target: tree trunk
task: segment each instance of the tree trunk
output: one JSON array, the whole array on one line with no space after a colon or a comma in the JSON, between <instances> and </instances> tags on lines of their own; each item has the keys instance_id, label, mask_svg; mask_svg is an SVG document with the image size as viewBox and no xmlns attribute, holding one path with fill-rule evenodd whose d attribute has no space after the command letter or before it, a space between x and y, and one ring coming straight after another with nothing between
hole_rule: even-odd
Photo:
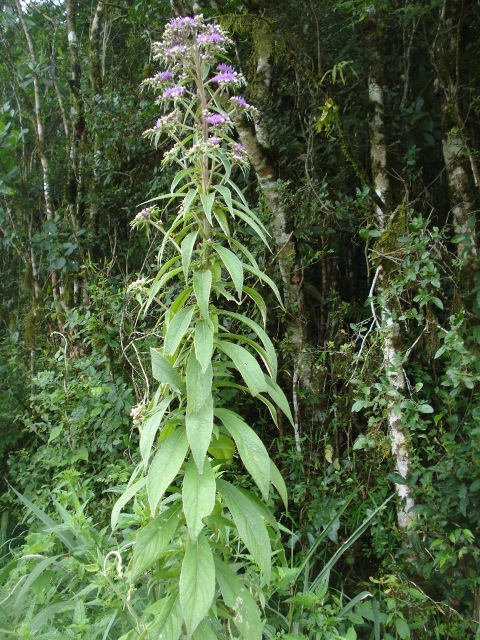
<instances>
[{"instance_id":1,"label":"tree trunk","mask_svg":"<svg viewBox=\"0 0 480 640\"><path fill-rule=\"evenodd\" d=\"M450 203L455 233L460 239L457 249L458 256L464 264L460 280L463 284L462 288L465 292L473 286L473 276L478 270L477 256L478 252L475 235L475 201L474 182L478 186L478 168L468 142L468 134L461 112L459 101L459 91L461 86L460 63L462 56L461 27L466 18L463 0L444 0L440 16L437 34L431 52L432 63L437 73L437 84L439 89L443 134L442 146L449 191Z\"/></svg>"},{"instance_id":2,"label":"tree trunk","mask_svg":"<svg viewBox=\"0 0 480 640\"><path fill-rule=\"evenodd\" d=\"M54 210L51 197L50 172L49 163L45 148L45 131L43 121L39 81L36 69L38 68L34 46L29 30L27 22L24 16L20 0L15 0L15 4L17 12L25 37L33 69L33 86L34 94L33 117L35 124L35 128L37 147L37 151L42 168L43 180L43 192L46 218L49 222L54 220ZM62 312L66 311L66 307L61 298L60 291L58 273L54 268L51 272L52 295L57 312L57 321L60 331L63 332Z\"/></svg>"},{"instance_id":3,"label":"tree trunk","mask_svg":"<svg viewBox=\"0 0 480 640\"><path fill-rule=\"evenodd\" d=\"M397 513L398 526L402 530L406 530L413 517L409 513L414 504L407 482L411 467L411 457L408 428L399 406L399 399L404 393L406 385L400 354L397 347L400 336L400 330L395 318L395 314L388 300L382 300L382 309L379 329L383 340L384 368L390 387L387 396L387 417L391 450L397 472L403 480L402 484L395 483L395 491L398 498ZM377 196L376 214L379 228L384 234L387 226L388 214L392 211L391 202L391 189L387 161L387 149L384 132L385 120L384 114L383 67L382 51L378 47L378 31L375 24L376 20L372 19L372 31L368 43L371 57L368 84L368 96L371 110L370 117L370 161L373 185ZM380 265L377 273L380 293L380 299L388 284L386 275Z\"/></svg>"}]
</instances>

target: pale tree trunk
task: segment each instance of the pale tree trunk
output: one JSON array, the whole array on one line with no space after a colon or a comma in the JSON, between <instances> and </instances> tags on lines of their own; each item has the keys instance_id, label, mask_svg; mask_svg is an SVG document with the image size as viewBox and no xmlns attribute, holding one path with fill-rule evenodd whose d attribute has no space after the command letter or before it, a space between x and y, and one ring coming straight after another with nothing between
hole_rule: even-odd
<instances>
[{"instance_id":1,"label":"pale tree trunk","mask_svg":"<svg viewBox=\"0 0 480 640\"><path fill-rule=\"evenodd\" d=\"M81 86L81 66L79 58L79 46L77 34L77 0L65 0L67 37L69 52L71 76L69 81L71 100L71 121L68 128L69 132L67 140L67 153L69 160L67 206L72 231L74 231L79 249L80 258L83 259L81 243L78 241L80 228L85 224L84 215L84 203L83 157L85 142L85 127L84 104ZM75 275L73 282L73 299L76 305L81 303L81 296L80 292L81 286L78 275Z\"/></svg>"},{"instance_id":2,"label":"pale tree trunk","mask_svg":"<svg viewBox=\"0 0 480 640\"><path fill-rule=\"evenodd\" d=\"M442 146L449 191L451 211L455 233L461 237L458 247L458 257L464 261L465 266L462 273L463 289L471 288L473 275L478 269L477 259L478 251L475 236L475 185L478 190L479 174L477 163L468 143L468 135L459 105L459 90L461 85L460 70L460 60L462 56L461 30L462 24L466 17L464 13L464 2L460 0L444 0L440 16L437 35L431 50L432 63L436 70L442 120L443 134Z\"/></svg>"},{"instance_id":3,"label":"pale tree trunk","mask_svg":"<svg viewBox=\"0 0 480 640\"><path fill-rule=\"evenodd\" d=\"M25 19L20 0L15 0L15 4L20 23L24 33L31 62L33 67L33 86L34 94L33 117L35 124L35 129L37 145L37 151L42 168L43 182L43 192L45 208L45 213L47 221L54 221L54 210L51 197L50 172L49 163L45 148L46 146L39 80L36 71L37 67L37 63L35 51L33 43L29 30L27 21ZM52 270L51 275L52 294L57 313L57 323L61 332L63 331L62 312L67 310L62 300L60 289L58 274L57 270Z\"/></svg>"},{"instance_id":4,"label":"pale tree trunk","mask_svg":"<svg viewBox=\"0 0 480 640\"><path fill-rule=\"evenodd\" d=\"M399 398L405 393L406 382L400 354L397 347L400 336L400 330L395 318L394 312L388 300L384 299L382 303L382 309L379 329L383 339L384 370L389 383L389 393L387 393L387 418L392 457L395 461L395 469L403 480L402 484L395 483L395 491L398 498L397 513L397 522L400 530L406 530L412 519L410 512L414 504L410 489L407 484L411 468L410 440L407 424L400 408ZM383 62L381 52L375 49L371 52L371 62L368 83L368 96L371 110L370 123L370 160L373 184L377 197L376 214L379 228L384 233L386 229L391 208L390 183L387 160L387 151L384 128ZM388 285L386 276L380 265L378 272L379 289L382 293ZM378 43L377 33L374 33L369 44L371 48L373 42Z\"/></svg>"}]
</instances>

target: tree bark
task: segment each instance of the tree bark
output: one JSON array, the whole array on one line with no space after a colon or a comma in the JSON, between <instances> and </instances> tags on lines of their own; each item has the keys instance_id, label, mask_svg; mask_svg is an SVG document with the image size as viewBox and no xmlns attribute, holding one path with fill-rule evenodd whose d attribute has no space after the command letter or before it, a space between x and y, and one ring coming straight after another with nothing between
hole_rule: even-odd
<instances>
[{"instance_id":1,"label":"tree bark","mask_svg":"<svg viewBox=\"0 0 480 640\"><path fill-rule=\"evenodd\" d=\"M400 530L406 530L412 519L410 511L415 504L407 483L411 468L411 456L408 427L399 407L399 398L404 394L406 383L400 354L397 347L400 337L400 329L395 319L395 314L390 302L386 298L382 303L382 310L379 330L382 337L384 361L384 369L389 385L386 408L391 451L397 472L404 482L395 484L395 491L398 498L397 513L397 522ZM384 131L385 125L383 80L384 75L382 51L379 47L378 29L373 15L368 45L370 52L370 71L368 81L368 97L370 105L370 161L373 185L378 199L375 209L379 229L384 233L392 210L392 201L387 159L387 149ZM386 275L380 265L378 272L379 289L382 295L388 285Z\"/></svg>"},{"instance_id":2,"label":"tree bark","mask_svg":"<svg viewBox=\"0 0 480 640\"><path fill-rule=\"evenodd\" d=\"M462 277L463 289L467 290L473 286L473 276L478 270L478 249L475 236L475 194L474 183L478 187L479 180L477 164L468 141L468 135L462 115L459 100L459 94L462 81L460 74L462 51L461 31L463 22L466 18L464 0L444 0L440 15L437 33L431 52L431 60L437 74L437 83L439 91L443 133L442 147L448 184L451 210L455 232L460 238L457 248L458 257L464 262Z\"/></svg>"},{"instance_id":3,"label":"tree bark","mask_svg":"<svg viewBox=\"0 0 480 640\"><path fill-rule=\"evenodd\" d=\"M37 145L37 151L42 168L43 180L43 192L46 218L48 222L54 220L54 209L51 196L50 169L48 158L46 152L45 131L43 119L39 80L36 70L37 64L35 49L23 11L20 0L15 0L15 4L20 23L24 33L31 62L34 70L32 74L33 78L34 101L33 108L33 117L35 124L35 129ZM66 311L66 307L63 302L60 294L58 273L54 268L51 272L52 295L57 312L57 321L60 331L63 332L62 312Z\"/></svg>"}]
</instances>

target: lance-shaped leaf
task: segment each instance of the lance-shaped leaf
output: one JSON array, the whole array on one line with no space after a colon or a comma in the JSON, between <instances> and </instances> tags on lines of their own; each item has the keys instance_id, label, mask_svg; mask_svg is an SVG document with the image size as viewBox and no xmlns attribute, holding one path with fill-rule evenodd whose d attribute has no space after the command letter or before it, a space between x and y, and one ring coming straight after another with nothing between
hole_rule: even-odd
<instances>
[{"instance_id":1,"label":"lance-shaped leaf","mask_svg":"<svg viewBox=\"0 0 480 640\"><path fill-rule=\"evenodd\" d=\"M202 408L197 411L191 412L187 411L186 416L186 430L189 444L196 464L199 471L203 468L206 453L209 446L213 429L213 399L211 396L206 399Z\"/></svg>"},{"instance_id":2,"label":"lance-shaped leaf","mask_svg":"<svg viewBox=\"0 0 480 640\"><path fill-rule=\"evenodd\" d=\"M233 621L241 636L245 640L261 640L263 627L258 606L240 577L235 574L226 564L216 557L215 562L216 578L225 604L233 613Z\"/></svg>"},{"instance_id":3,"label":"lance-shaped leaf","mask_svg":"<svg viewBox=\"0 0 480 640\"><path fill-rule=\"evenodd\" d=\"M183 509L188 529L192 540L195 540L203 527L203 518L210 515L215 505L216 485L214 472L209 462L208 458L205 458L202 473L199 473L193 458L190 458L186 466L184 479L182 496L183 500Z\"/></svg>"},{"instance_id":4,"label":"lance-shaped leaf","mask_svg":"<svg viewBox=\"0 0 480 640\"><path fill-rule=\"evenodd\" d=\"M177 313L169 323L165 339L164 348L165 355L173 355L175 352L190 326L195 307L192 305L183 308Z\"/></svg>"},{"instance_id":5,"label":"lance-shaped leaf","mask_svg":"<svg viewBox=\"0 0 480 640\"><path fill-rule=\"evenodd\" d=\"M190 208L198 193L198 189L196 188L188 191L187 195L186 195L181 207L181 214L184 221L186 218ZM169 233L170 233L174 230L170 226Z\"/></svg>"},{"instance_id":6,"label":"lance-shaped leaf","mask_svg":"<svg viewBox=\"0 0 480 640\"><path fill-rule=\"evenodd\" d=\"M209 307L212 278L212 272L208 269L206 270L197 271L194 273L193 282L194 292L200 312L205 320L209 318Z\"/></svg>"},{"instance_id":7,"label":"lance-shaped leaf","mask_svg":"<svg viewBox=\"0 0 480 640\"><path fill-rule=\"evenodd\" d=\"M266 325L266 321L267 311L266 304L263 298L260 293L250 287L244 286L243 291L246 295L250 297L260 312L262 317L262 321L264 326Z\"/></svg>"},{"instance_id":8,"label":"lance-shaped leaf","mask_svg":"<svg viewBox=\"0 0 480 640\"><path fill-rule=\"evenodd\" d=\"M278 367L275 349L272 342L267 334L262 327L261 327L253 320L243 315L233 312L223 311L222 314L227 317L232 318L245 325L255 333L261 341L263 345L267 359L266 363L270 372L271 376L275 381L277 372Z\"/></svg>"},{"instance_id":9,"label":"lance-shaped leaf","mask_svg":"<svg viewBox=\"0 0 480 640\"><path fill-rule=\"evenodd\" d=\"M272 399L275 403L281 410L286 416L292 425L294 424L293 419L288 401L284 393L277 383L266 375L265 376L265 380L267 387L268 393Z\"/></svg>"},{"instance_id":10,"label":"lance-shaped leaf","mask_svg":"<svg viewBox=\"0 0 480 640\"><path fill-rule=\"evenodd\" d=\"M286 485L284 480L280 472L274 462L270 458L270 468L271 482L277 490L284 504L286 509L288 510L288 495Z\"/></svg>"},{"instance_id":11,"label":"lance-shaped leaf","mask_svg":"<svg viewBox=\"0 0 480 640\"><path fill-rule=\"evenodd\" d=\"M215 200L215 193L209 194L200 194L200 197L205 215L210 224L212 224L212 212L211 214L213 204Z\"/></svg>"},{"instance_id":12,"label":"lance-shaped leaf","mask_svg":"<svg viewBox=\"0 0 480 640\"><path fill-rule=\"evenodd\" d=\"M136 580L141 573L147 569L160 558L173 536L179 524L181 513L181 505L177 502L158 516L137 533L136 540L129 572L129 577L132 582Z\"/></svg>"},{"instance_id":13,"label":"lance-shaped leaf","mask_svg":"<svg viewBox=\"0 0 480 640\"><path fill-rule=\"evenodd\" d=\"M210 362L205 371L203 372L199 363L195 356L194 350L192 348L187 366L186 375L187 411L188 412L195 412L202 409L207 398L211 396L212 390L213 370Z\"/></svg>"},{"instance_id":14,"label":"lance-shaped leaf","mask_svg":"<svg viewBox=\"0 0 480 640\"><path fill-rule=\"evenodd\" d=\"M234 412L224 408L219 408L215 410L215 414L222 422L236 443L237 448L242 461L246 468L259 488L265 500L268 500L270 484L270 458L266 449L262 442L256 433Z\"/></svg>"},{"instance_id":15,"label":"lance-shaped leaf","mask_svg":"<svg viewBox=\"0 0 480 640\"><path fill-rule=\"evenodd\" d=\"M147 478L147 493L150 506L152 513L155 513L157 506L165 491L173 481L184 461L188 448L188 443L185 430L177 428L173 433L160 443L159 448L152 461Z\"/></svg>"},{"instance_id":16,"label":"lance-shaped leaf","mask_svg":"<svg viewBox=\"0 0 480 640\"><path fill-rule=\"evenodd\" d=\"M254 396L260 393L269 390L265 381L265 375L254 357L244 348L236 344L222 340L218 340L218 347L230 358L234 365L241 375L250 391Z\"/></svg>"},{"instance_id":17,"label":"lance-shaped leaf","mask_svg":"<svg viewBox=\"0 0 480 640\"><path fill-rule=\"evenodd\" d=\"M155 619L152 624L148 626L148 640L179 640L182 631L183 619L179 596L174 593L156 602L145 610L145 613L155 615Z\"/></svg>"},{"instance_id":18,"label":"lance-shaped leaf","mask_svg":"<svg viewBox=\"0 0 480 640\"><path fill-rule=\"evenodd\" d=\"M217 634L209 625L207 621L203 620L198 626L192 637L192 640L219 640L219 636ZM224 640L225 637L222 633L221 640Z\"/></svg>"},{"instance_id":19,"label":"lance-shaped leaf","mask_svg":"<svg viewBox=\"0 0 480 640\"><path fill-rule=\"evenodd\" d=\"M266 283L274 293L278 300L282 309L283 309L283 303L278 289L274 282L264 273L259 269L255 267L250 265L244 264L244 270L250 272L259 279Z\"/></svg>"},{"instance_id":20,"label":"lance-shaped leaf","mask_svg":"<svg viewBox=\"0 0 480 640\"><path fill-rule=\"evenodd\" d=\"M173 397L172 394L162 400L149 415L144 422L140 435L140 439L139 446L145 469L147 467L154 441L158 430L161 424L166 411Z\"/></svg>"},{"instance_id":21,"label":"lance-shaped leaf","mask_svg":"<svg viewBox=\"0 0 480 640\"><path fill-rule=\"evenodd\" d=\"M224 210L218 208L214 206L213 211L214 216L223 232L227 238L230 236L230 229L228 223L228 219L224 211Z\"/></svg>"},{"instance_id":22,"label":"lance-shaped leaf","mask_svg":"<svg viewBox=\"0 0 480 640\"><path fill-rule=\"evenodd\" d=\"M195 326L194 345L196 359L200 365L202 372L205 372L212 359L214 334L211 325L205 320L201 319L197 321Z\"/></svg>"},{"instance_id":23,"label":"lance-shaped leaf","mask_svg":"<svg viewBox=\"0 0 480 640\"><path fill-rule=\"evenodd\" d=\"M179 373L159 350L151 348L152 373L155 380L168 385L176 392L185 393L185 384Z\"/></svg>"},{"instance_id":24,"label":"lance-shaped leaf","mask_svg":"<svg viewBox=\"0 0 480 640\"><path fill-rule=\"evenodd\" d=\"M266 580L269 580L271 569L271 548L269 535L260 510L255 502L249 497L247 492L243 492L231 484L221 479L217 479L217 487L220 494L232 516L240 536L255 561L264 575Z\"/></svg>"},{"instance_id":25,"label":"lance-shaped leaf","mask_svg":"<svg viewBox=\"0 0 480 640\"><path fill-rule=\"evenodd\" d=\"M181 245L182 265L184 276L186 282L188 279L188 271L190 267L191 259L197 236L198 232L196 231L191 231L183 240Z\"/></svg>"},{"instance_id":26,"label":"lance-shaped leaf","mask_svg":"<svg viewBox=\"0 0 480 640\"><path fill-rule=\"evenodd\" d=\"M111 518L111 527L113 531L117 524L120 513L124 506L135 496L137 492L145 486L146 482L146 478L142 478L134 483L129 485L125 491L118 499L115 503L112 509Z\"/></svg>"},{"instance_id":27,"label":"lance-shaped leaf","mask_svg":"<svg viewBox=\"0 0 480 640\"><path fill-rule=\"evenodd\" d=\"M243 286L243 265L239 258L231 251L225 247L224 247L215 243L214 248L221 259L233 282L236 290L239 297L241 297Z\"/></svg>"},{"instance_id":28,"label":"lance-shaped leaf","mask_svg":"<svg viewBox=\"0 0 480 640\"><path fill-rule=\"evenodd\" d=\"M231 215L232 213L233 216L233 207L231 191L226 186L220 185L215 185L214 188L221 194L226 205Z\"/></svg>"},{"instance_id":29,"label":"lance-shaped leaf","mask_svg":"<svg viewBox=\"0 0 480 640\"><path fill-rule=\"evenodd\" d=\"M212 604L215 592L215 567L212 552L205 536L201 532L196 541L188 540L186 544L185 554L182 563L179 586L180 590L180 601L188 635L190 637L208 612Z\"/></svg>"}]
</instances>

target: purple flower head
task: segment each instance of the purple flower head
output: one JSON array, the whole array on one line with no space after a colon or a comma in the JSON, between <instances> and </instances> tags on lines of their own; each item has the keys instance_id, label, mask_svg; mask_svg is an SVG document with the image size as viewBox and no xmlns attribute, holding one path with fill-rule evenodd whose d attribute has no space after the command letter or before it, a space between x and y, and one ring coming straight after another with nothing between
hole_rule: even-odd
<instances>
[{"instance_id":1,"label":"purple flower head","mask_svg":"<svg viewBox=\"0 0 480 640\"><path fill-rule=\"evenodd\" d=\"M210 136L208 140L213 146L217 147L219 146L221 142L221 138L217 136Z\"/></svg>"},{"instance_id":2,"label":"purple flower head","mask_svg":"<svg viewBox=\"0 0 480 640\"><path fill-rule=\"evenodd\" d=\"M186 46L182 45L176 45L166 49L165 54L166 58L175 58L176 56L183 55L186 51Z\"/></svg>"},{"instance_id":3,"label":"purple flower head","mask_svg":"<svg viewBox=\"0 0 480 640\"><path fill-rule=\"evenodd\" d=\"M206 117L206 122L209 124L214 125L218 125L226 123L229 120L227 116L223 114L216 113Z\"/></svg>"},{"instance_id":4,"label":"purple flower head","mask_svg":"<svg viewBox=\"0 0 480 640\"><path fill-rule=\"evenodd\" d=\"M153 211L153 206L152 208L148 207L150 208L145 208L136 214L135 219L138 220L149 219Z\"/></svg>"},{"instance_id":5,"label":"purple flower head","mask_svg":"<svg viewBox=\"0 0 480 640\"><path fill-rule=\"evenodd\" d=\"M198 35L196 39L198 44L209 43L209 42L216 43L221 43L225 40L224 39L221 34L217 33L212 33L208 34L202 34Z\"/></svg>"},{"instance_id":6,"label":"purple flower head","mask_svg":"<svg viewBox=\"0 0 480 640\"><path fill-rule=\"evenodd\" d=\"M221 63L219 64L218 64L216 68L218 72L224 73L228 73L232 74L236 73L236 72L233 66L227 64Z\"/></svg>"},{"instance_id":7,"label":"purple flower head","mask_svg":"<svg viewBox=\"0 0 480 640\"><path fill-rule=\"evenodd\" d=\"M169 80L173 78L173 73L170 71L165 71L158 74L157 75L158 79L164 81Z\"/></svg>"},{"instance_id":8,"label":"purple flower head","mask_svg":"<svg viewBox=\"0 0 480 640\"><path fill-rule=\"evenodd\" d=\"M169 22L169 26L170 25L176 29L182 29L188 26L195 26L197 22L198 21L194 18L188 17L181 17L173 19Z\"/></svg>"},{"instance_id":9,"label":"purple flower head","mask_svg":"<svg viewBox=\"0 0 480 640\"><path fill-rule=\"evenodd\" d=\"M237 82L238 80L237 74L235 72L233 73L220 73L213 77L212 77L211 81L218 84L233 84Z\"/></svg>"},{"instance_id":10,"label":"purple flower head","mask_svg":"<svg viewBox=\"0 0 480 640\"><path fill-rule=\"evenodd\" d=\"M163 98L175 98L180 96L184 93L185 89L185 87L181 86L176 86L172 87L166 88L162 95Z\"/></svg>"},{"instance_id":11,"label":"purple flower head","mask_svg":"<svg viewBox=\"0 0 480 640\"><path fill-rule=\"evenodd\" d=\"M246 150L243 144L237 142L233 144L233 149L238 152L245 154L246 154Z\"/></svg>"},{"instance_id":12,"label":"purple flower head","mask_svg":"<svg viewBox=\"0 0 480 640\"><path fill-rule=\"evenodd\" d=\"M247 107L249 106L245 99L243 97L239 96L233 96L229 99L233 102L234 102L237 107Z\"/></svg>"}]
</instances>

